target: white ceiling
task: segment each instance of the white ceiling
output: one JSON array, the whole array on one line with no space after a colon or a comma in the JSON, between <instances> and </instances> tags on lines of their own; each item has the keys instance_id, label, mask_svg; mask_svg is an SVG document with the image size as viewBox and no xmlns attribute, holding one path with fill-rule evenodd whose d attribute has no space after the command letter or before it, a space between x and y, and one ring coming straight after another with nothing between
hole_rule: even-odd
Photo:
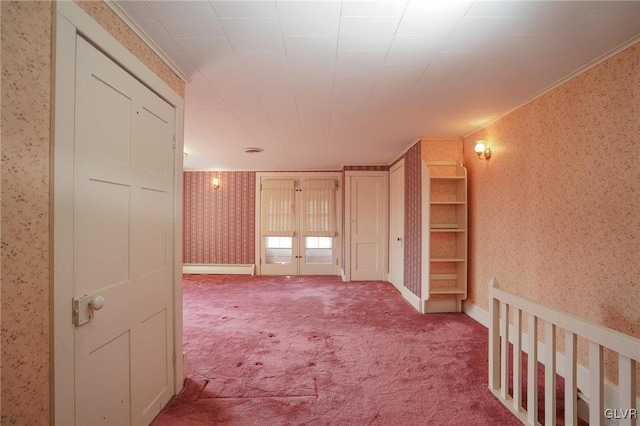
<instances>
[{"instance_id":1,"label":"white ceiling","mask_svg":"<svg viewBox=\"0 0 640 426\"><path fill-rule=\"evenodd\" d=\"M184 163L186 170L302 170L339 169L346 164L387 164L418 137L463 137L640 34L640 1L462 1L458 0L310 1L275 0L247 1L120 1L119 5L191 81L186 88L185 150L190 154ZM265 148L262 154L244 154L241 148L252 146Z\"/></svg>"}]
</instances>

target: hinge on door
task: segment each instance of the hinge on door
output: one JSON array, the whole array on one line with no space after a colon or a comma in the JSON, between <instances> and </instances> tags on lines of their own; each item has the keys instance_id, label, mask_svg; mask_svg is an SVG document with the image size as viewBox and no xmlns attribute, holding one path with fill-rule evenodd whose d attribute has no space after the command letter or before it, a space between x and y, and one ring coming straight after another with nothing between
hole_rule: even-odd
<instances>
[{"instance_id":1,"label":"hinge on door","mask_svg":"<svg viewBox=\"0 0 640 426\"><path fill-rule=\"evenodd\" d=\"M172 142L174 151L176 149L177 141L176 135L174 133L173 137L173 141Z\"/></svg>"}]
</instances>

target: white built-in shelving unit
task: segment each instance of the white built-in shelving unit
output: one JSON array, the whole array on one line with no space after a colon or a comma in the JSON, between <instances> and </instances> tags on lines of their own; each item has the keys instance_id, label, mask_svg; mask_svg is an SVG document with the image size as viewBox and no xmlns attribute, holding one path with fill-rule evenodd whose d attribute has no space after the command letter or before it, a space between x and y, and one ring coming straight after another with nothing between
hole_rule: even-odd
<instances>
[{"instance_id":1,"label":"white built-in shelving unit","mask_svg":"<svg viewBox=\"0 0 640 426\"><path fill-rule=\"evenodd\" d=\"M425 191L428 201L429 246L426 254L428 258L428 280L423 297L425 313L442 312L461 312L462 302L467 296L467 242L468 238L467 217L467 175L466 170L459 161L427 162L428 186Z\"/></svg>"}]
</instances>

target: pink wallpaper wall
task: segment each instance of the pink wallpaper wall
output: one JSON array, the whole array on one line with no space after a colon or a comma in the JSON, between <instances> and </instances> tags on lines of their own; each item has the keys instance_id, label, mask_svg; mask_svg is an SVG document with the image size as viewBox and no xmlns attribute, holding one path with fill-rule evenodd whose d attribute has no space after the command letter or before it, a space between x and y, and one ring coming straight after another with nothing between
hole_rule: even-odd
<instances>
[{"instance_id":1,"label":"pink wallpaper wall","mask_svg":"<svg viewBox=\"0 0 640 426\"><path fill-rule=\"evenodd\" d=\"M405 200L404 219L405 235L404 258L405 262L404 279L404 285L413 293L419 297L421 296L422 265L422 231L422 216L421 151L421 143L417 142L404 154L405 184Z\"/></svg>"},{"instance_id":2,"label":"pink wallpaper wall","mask_svg":"<svg viewBox=\"0 0 640 426\"><path fill-rule=\"evenodd\" d=\"M52 2L11 2L1 1L1 54L2 58L1 103L1 189L1 262L1 390L2 424L19 424L44 425L49 423L50 314L49 231L49 168L51 97L51 28Z\"/></svg>"},{"instance_id":3,"label":"pink wallpaper wall","mask_svg":"<svg viewBox=\"0 0 640 426\"><path fill-rule=\"evenodd\" d=\"M465 139L464 154L470 177L470 249L469 300L487 310L487 282L494 275L503 287L520 295L636 337L640 336L640 45L637 44ZM487 161L479 161L472 149L477 139L484 139L493 150L493 157ZM609 378L614 381L615 362L608 360ZM580 360L586 364L586 348L582 341Z\"/></svg>"},{"instance_id":4,"label":"pink wallpaper wall","mask_svg":"<svg viewBox=\"0 0 640 426\"><path fill-rule=\"evenodd\" d=\"M51 122L52 40L52 2L0 1L2 74L1 85L1 212L1 293L0 340L1 360L0 379L2 412L0 422L6 424L48 425L50 421L50 304L51 288L49 243L51 235L49 226ZM120 21L109 8L100 1L84 5L91 16L109 31L118 33L117 39L138 56L143 49L142 41ZM142 60L180 94L184 94L184 86L156 56L145 54Z\"/></svg>"},{"instance_id":5,"label":"pink wallpaper wall","mask_svg":"<svg viewBox=\"0 0 640 426\"><path fill-rule=\"evenodd\" d=\"M188 264L255 264L255 172L184 172L184 198L183 263ZM220 188L214 189L210 183L214 177L220 179Z\"/></svg>"}]
</instances>

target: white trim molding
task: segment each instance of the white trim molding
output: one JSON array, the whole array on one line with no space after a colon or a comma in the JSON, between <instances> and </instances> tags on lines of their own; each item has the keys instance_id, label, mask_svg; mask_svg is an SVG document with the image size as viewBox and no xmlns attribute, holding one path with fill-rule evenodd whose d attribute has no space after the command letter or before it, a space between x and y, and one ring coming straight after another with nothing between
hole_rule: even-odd
<instances>
[{"instance_id":1,"label":"white trim molding","mask_svg":"<svg viewBox=\"0 0 640 426\"><path fill-rule=\"evenodd\" d=\"M215 274L238 275L255 275L255 264L183 264L183 274Z\"/></svg>"}]
</instances>

